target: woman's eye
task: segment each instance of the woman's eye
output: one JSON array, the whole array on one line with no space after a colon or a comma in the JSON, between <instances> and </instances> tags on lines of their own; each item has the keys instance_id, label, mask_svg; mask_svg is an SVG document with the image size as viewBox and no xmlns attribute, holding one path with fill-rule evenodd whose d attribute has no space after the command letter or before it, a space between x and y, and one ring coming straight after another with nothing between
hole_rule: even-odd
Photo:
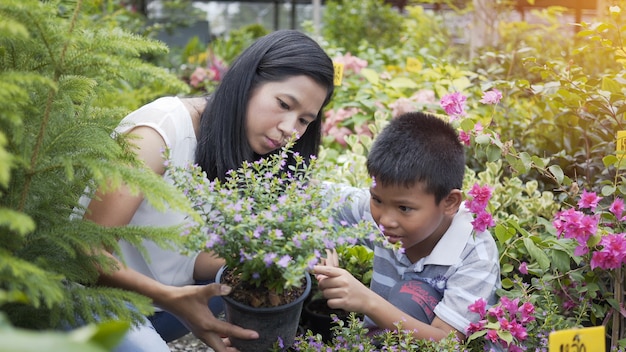
<instances>
[{"instance_id":1,"label":"woman's eye","mask_svg":"<svg viewBox=\"0 0 626 352\"><path fill-rule=\"evenodd\" d=\"M290 108L290 106L286 103L280 99L278 99L279 106L284 109L287 110L291 109Z\"/></svg>"},{"instance_id":2,"label":"woman's eye","mask_svg":"<svg viewBox=\"0 0 626 352\"><path fill-rule=\"evenodd\" d=\"M307 120L307 119L302 118L301 117L300 122L303 126L308 126L312 121Z\"/></svg>"}]
</instances>

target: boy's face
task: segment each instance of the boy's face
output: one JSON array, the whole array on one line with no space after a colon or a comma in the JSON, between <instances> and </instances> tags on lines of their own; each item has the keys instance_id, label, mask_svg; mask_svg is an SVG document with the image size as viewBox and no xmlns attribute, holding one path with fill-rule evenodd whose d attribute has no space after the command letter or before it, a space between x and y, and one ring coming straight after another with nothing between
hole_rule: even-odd
<instances>
[{"instance_id":1,"label":"boy's face","mask_svg":"<svg viewBox=\"0 0 626 352\"><path fill-rule=\"evenodd\" d=\"M452 217L447 214L446 203L445 199L437 206L434 194L424 193L421 182L409 187L399 185L385 186L377 184L370 188L371 200L370 198L371 212L373 218L382 230L389 242L394 243L401 242L409 259L414 262L429 254L450 225Z\"/></svg>"}]
</instances>

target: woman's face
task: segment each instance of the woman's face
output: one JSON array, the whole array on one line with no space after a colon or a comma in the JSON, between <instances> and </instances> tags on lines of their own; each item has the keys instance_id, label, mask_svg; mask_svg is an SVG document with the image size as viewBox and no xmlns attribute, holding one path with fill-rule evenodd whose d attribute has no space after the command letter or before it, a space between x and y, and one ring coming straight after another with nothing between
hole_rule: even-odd
<instances>
[{"instance_id":1,"label":"woman's face","mask_svg":"<svg viewBox=\"0 0 626 352\"><path fill-rule=\"evenodd\" d=\"M255 153L262 155L269 153L283 146L295 131L298 137L304 134L309 124L315 120L326 98L327 90L308 76L301 75L290 77L282 81L265 83L254 89L247 107L246 124L246 133L250 146Z\"/></svg>"}]
</instances>

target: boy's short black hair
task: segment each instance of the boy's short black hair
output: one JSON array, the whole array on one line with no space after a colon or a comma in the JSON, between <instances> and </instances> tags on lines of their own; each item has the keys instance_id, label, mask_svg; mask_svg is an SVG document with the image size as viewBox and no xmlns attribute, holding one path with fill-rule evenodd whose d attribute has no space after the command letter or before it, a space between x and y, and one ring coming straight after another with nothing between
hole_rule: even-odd
<instances>
[{"instance_id":1,"label":"boy's short black hair","mask_svg":"<svg viewBox=\"0 0 626 352\"><path fill-rule=\"evenodd\" d=\"M423 183L425 191L435 195L435 200L437 204L453 190L462 188L465 169L465 159L464 148L455 129L449 123L434 115L421 112L409 112L392 119L376 138L367 157L367 168L369 173L374 179L376 183L383 185L401 185L409 187L413 186L417 183Z\"/></svg>"}]
</instances>

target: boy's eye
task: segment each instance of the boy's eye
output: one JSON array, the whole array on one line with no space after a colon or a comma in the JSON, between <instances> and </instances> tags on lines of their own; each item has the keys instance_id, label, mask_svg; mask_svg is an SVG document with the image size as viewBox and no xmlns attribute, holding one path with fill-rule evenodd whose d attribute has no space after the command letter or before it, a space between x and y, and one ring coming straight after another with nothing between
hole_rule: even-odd
<instances>
[{"instance_id":1,"label":"boy's eye","mask_svg":"<svg viewBox=\"0 0 626 352\"><path fill-rule=\"evenodd\" d=\"M407 212L411 210L411 208L406 206L399 206L400 211L403 212Z\"/></svg>"}]
</instances>

